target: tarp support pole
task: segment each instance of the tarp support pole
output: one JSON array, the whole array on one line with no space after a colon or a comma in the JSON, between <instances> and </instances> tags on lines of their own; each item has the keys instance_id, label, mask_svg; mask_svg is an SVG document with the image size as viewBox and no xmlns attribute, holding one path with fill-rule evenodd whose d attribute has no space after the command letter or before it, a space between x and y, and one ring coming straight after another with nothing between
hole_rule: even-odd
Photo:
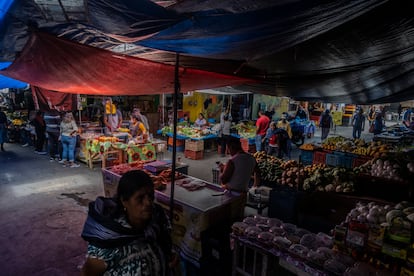
<instances>
[{"instance_id":1,"label":"tarp support pole","mask_svg":"<svg viewBox=\"0 0 414 276\"><path fill-rule=\"evenodd\" d=\"M171 224L173 224L174 210L174 190L175 183L176 161L176 148L177 128L177 124L178 118L177 114L178 104L177 102L179 94L180 87L179 78L179 55L177 52L176 56L175 71L174 87L173 108L173 139L172 162L172 171L171 180L170 203L170 218Z\"/></svg>"}]
</instances>

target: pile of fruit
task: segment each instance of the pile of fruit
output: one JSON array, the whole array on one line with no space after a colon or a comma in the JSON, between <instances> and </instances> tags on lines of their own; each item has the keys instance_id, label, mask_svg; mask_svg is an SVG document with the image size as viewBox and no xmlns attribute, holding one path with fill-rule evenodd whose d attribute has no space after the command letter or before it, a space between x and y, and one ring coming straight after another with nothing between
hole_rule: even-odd
<instances>
[{"instance_id":1,"label":"pile of fruit","mask_svg":"<svg viewBox=\"0 0 414 276\"><path fill-rule=\"evenodd\" d=\"M212 130L209 128L190 127L188 126L180 125L178 126L177 127L177 135L186 136L190 138L202 138L202 137L207 135L212 134ZM161 129L161 133L162 135L166 135L172 133L173 131L172 127L168 126L166 126Z\"/></svg>"},{"instance_id":2,"label":"pile of fruit","mask_svg":"<svg viewBox=\"0 0 414 276\"><path fill-rule=\"evenodd\" d=\"M354 191L354 181L353 183L354 174L348 169L344 168L330 167L323 165L310 165L305 167L305 171L307 172L307 177L304 181L303 186L303 190L308 191L313 191L340 192L349 193Z\"/></svg>"},{"instance_id":3,"label":"pile of fruit","mask_svg":"<svg viewBox=\"0 0 414 276\"><path fill-rule=\"evenodd\" d=\"M340 136L335 137L330 137L325 140L322 144L322 148L327 150L347 152L364 156L368 156L377 158L380 157L384 157L390 152L394 152L395 148L391 145L383 143L380 141L367 143L362 139L351 139Z\"/></svg>"},{"instance_id":4,"label":"pile of fruit","mask_svg":"<svg viewBox=\"0 0 414 276\"><path fill-rule=\"evenodd\" d=\"M125 128L121 127L116 130L120 132L125 132L126 133L130 132L130 129L129 128Z\"/></svg>"},{"instance_id":5,"label":"pile of fruit","mask_svg":"<svg viewBox=\"0 0 414 276\"><path fill-rule=\"evenodd\" d=\"M268 155L263 151L259 152L255 152L253 155L255 158L259 168L260 172L260 176L262 180L267 181L275 181L282 175L283 171L284 170L280 167L283 162L282 160L273 156Z\"/></svg>"},{"instance_id":6,"label":"pile of fruit","mask_svg":"<svg viewBox=\"0 0 414 276\"><path fill-rule=\"evenodd\" d=\"M24 124L24 121L22 119L18 118L12 120L12 124L15 126L20 126Z\"/></svg>"},{"instance_id":7,"label":"pile of fruit","mask_svg":"<svg viewBox=\"0 0 414 276\"><path fill-rule=\"evenodd\" d=\"M120 142L120 139L116 137L105 136L102 136L98 137L97 141L94 139L93 143L104 142L109 142L113 143Z\"/></svg>"},{"instance_id":8,"label":"pile of fruit","mask_svg":"<svg viewBox=\"0 0 414 276\"><path fill-rule=\"evenodd\" d=\"M297 164L289 164L283 172L281 178L277 180L277 184L285 185L299 189L303 186L303 181L306 176L306 175L305 171L303 167L296 163Z\"/></svg>"},{"instance_id":9,"label":"pile of fruit","mask_svg":"<svg viewBox=\"0 0 414 276\"><path fill-rule=\"evenodd\" d=\"M320 147L311 143L306 143L302 145L299 148L302 150L306 150L311 151L319 149Z\"/></svg>"},{"instance_id":10,"label":"pile of fruit","mask_svg":"<svg viewBox=\"0 0 414 276\"><path fill-rule=\"evenodd\" d=\"M337 150L339 145L345 141L347 140L347 138L340 136L337 136L333 137L329 137L323 141L322 146L323 149L330 150Z\"/></svg>"},{"instance_id":11,"label":"pile of fruit","mask_svg":"<svg viewBox=\"0 0 414 276\"><path fill-rule=\"evenodd\" d=\"M242 138L246 138L246 139L250 138L254 138L256 135L256 128L253 122L249 122L245 123L239 123L232 127L233 129L237 130L238 135Z\"/></svg>"},{"instance_id":12,"label":"pile of fruit","mask_svg":"<svg viewBox=\"0 0 414 276\"><path fill-rule=\"evenodd\" d=\"M286 185L300 190L311 191L343 192L348 193L354 191L354 185L353 178L355 174L350 169L330 167L324 164L316 164L304 166L293 160L284 161L275 157L266 155L264 152L256 152L254 155L257 161L261 174L262 180L269 181L273 181L280 185Z\"/></svg>"}]
</instances>

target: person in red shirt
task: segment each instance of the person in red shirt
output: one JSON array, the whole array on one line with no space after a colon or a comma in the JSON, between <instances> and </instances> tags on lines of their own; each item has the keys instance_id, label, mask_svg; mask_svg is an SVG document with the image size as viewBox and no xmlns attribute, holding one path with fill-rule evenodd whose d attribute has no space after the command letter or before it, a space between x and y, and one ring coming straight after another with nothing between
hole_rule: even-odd
<instances>
[{"instance_id":1,"label":"person in red shirt","mask_svg":"<svg viewBox=\"0 0 414 276\"><path fill-rule=\"evenodd\" d=\"M256 122L256 138L255 136L256 151L260 151L264 150L262 146L262 139L266 136L266 132L270 122L269 116L268 118L261 109L258 113L259 117Z\"/></svg>"}]
</instances>

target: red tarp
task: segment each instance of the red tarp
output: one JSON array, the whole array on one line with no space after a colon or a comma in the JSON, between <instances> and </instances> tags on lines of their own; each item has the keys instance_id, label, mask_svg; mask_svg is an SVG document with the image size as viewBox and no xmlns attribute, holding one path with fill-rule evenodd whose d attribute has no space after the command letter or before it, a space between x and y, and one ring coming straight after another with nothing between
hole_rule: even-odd
<instances>
[{"instance_id":1,"label":"red tarp","mask_svg":"<svg viewBox=\"0 0 414 276\"><path fill-rule=\"evenodd\" d=\"M67 111L72 111L77 110L77 95L72 94L68 93L62 93L40 88L40 87L31 86L33 98L34 98L34 103L37 110L45 111L49 111L56 110L60 112Z\"/></svg>"},{"instance_id":2,"label":"red tarp","mask_svg":"<svg viewBox=\"0 0 414 276\"><path fill-rule=\"evenodd\" d=\"M100 49L75 43L43 33L34 33L29 40L21 54L10 67L0 73L6 76L29 83L35 86L50 90L69 93L103 95L126 95L174 93L174 66L154 62L138 58L126 56ZM180 68L179 73L181 92L235 85L251 82L252 80L189 68Z\"/></svg>"}]
</instances>

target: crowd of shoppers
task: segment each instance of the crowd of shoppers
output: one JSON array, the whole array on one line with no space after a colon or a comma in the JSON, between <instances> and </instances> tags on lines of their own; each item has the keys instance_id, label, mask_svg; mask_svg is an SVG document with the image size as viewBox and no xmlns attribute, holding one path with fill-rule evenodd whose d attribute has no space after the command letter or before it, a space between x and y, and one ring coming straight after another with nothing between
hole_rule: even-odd
<instances>
[{"instance_id":1,"label":"crowd of shoppers","mask_svg":"<svg viewBox=\"0 0 414 276\"><path fill-rule=\"evenodd\" d=\"M63 113L65 114L53 113L44 113L40 111L37 111L28 124L20 128L20 142L22 143L22 147L34 146L36 154L44 155L49 154L50 156L50 161L57 161L65 167L75 168L80 166L79 164L75 163L76 147L78 140L78 127L71 112ZM0 137L0 142L2 142L2 150L3 148L3 143L6 138L1 133ZM2 116L0 111L0 133L2 128ZM6 135L6 131L5 129L4 135Z\"/></svg>"}]
</instances>

